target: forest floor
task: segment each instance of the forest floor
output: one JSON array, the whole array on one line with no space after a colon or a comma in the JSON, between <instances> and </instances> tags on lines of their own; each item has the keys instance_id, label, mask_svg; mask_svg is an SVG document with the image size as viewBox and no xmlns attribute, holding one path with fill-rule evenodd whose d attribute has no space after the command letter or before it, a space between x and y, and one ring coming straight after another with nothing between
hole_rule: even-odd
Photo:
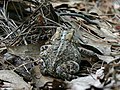
<instances>
[{"instance_id":1,"label":"forest floor","mask_svg":"<svg viewBox=\"0 0 120 90\"><path fill-rule=\"evenodd\" d=\"M120 0L53 0L49 1L45 0L1 0L0 3L0 90L120 90Z\"/></svg>"}]
</instances>

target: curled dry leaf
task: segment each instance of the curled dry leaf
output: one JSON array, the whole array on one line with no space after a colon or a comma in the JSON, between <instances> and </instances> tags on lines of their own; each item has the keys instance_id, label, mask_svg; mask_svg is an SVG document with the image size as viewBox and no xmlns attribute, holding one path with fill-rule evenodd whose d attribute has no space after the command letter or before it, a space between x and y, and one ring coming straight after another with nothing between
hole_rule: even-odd
<instances>
[{"instance_id":1,"label":"curled dry leaf","mask_svg":"<svg viewBox=\"0 0 120 90\"><path fill-rule=\"evenodd\" d=\"M0 70L0 79L8 82L7 83L7 84L3 82L4 83L3 87L8 87L13 89L16 90L30 90L30 85L25 82L22 77L21 77L14 72L10 70ZM8 88L6 88L6 89L7 89Z\"/></svg>"}]
</instances>

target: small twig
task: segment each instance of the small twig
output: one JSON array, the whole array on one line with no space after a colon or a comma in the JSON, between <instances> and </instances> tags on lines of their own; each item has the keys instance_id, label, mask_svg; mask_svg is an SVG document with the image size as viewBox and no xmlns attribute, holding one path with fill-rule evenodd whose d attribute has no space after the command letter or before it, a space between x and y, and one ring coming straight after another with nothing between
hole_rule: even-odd
<instances>
[{"instance_id":1,"label":"small twig","mask_svg":"<svg viewBox=\"0 0 120 90\"><path fill-rule=\"evenodd\" d=\"M96 80L93 76L88 68L87 69L87 70L91 77L95 80Z\"/></svg>"},{"instance_id":2,"label":"small twig","mask_svg":"<svg viewBox=\"0 0 120 90\"><path fill-rule=\"evenodd\" d=\"M19 68L28 64L40 61L41 60L33 60L35 61L31 61L20 65L18 67L14 67L13 71L14 71Z\"/></svg>"},{"instance_id":3,"label":"small twig","mask_svg":"<svg viewBox=\"0 0 120 90\"><path fill-rule=\"evenodd\" d=\"M33 28L45 28L54 29L58 27L59 26L36 26Z\"/></svg>"},{"instance_id":4,"label":"small twig","mask_svg":"<svg viewBox=\"0 0 120 90\"><path fill-rule=\"evenodd\" d=\"M91 72L92 71L94 66L100 62L99 60L98 62L94 63L91 68Z\"/></svg>"},{"instance_id":5,"label":"small twig","mask_svg":"<svg viewBox=\"0 0 120 90\"><path fill-rule=\"evenodd\" d=\"M42 7L43 3L32 13L34 14L30 14L32 15L24 21L19 27L7 35L4 39L4 40L0 40L1 42L7 39L7 38L19 29L28 21L29 21L29 18L30 20L32 16Z\"/></svg>"},{"instance_id":6,"label":"small twig","mask_svg":"<svg viewBox=\"0 0 120 90\"><path fill-rule=\"evenodd\" d=\"M45 19L52 22L57 25L64 28L68 29L69 28L56 22L46 17L42 17Z\"/></svg>"},{"instance_id":7,"label":"small twig","mask_svg":"<svg viewBox=\"0 0 120 90\"><path fill-rule=\"evenodd\" d=\"M83 14L71 13L61 13L60 16L73 16L80 17L85 20L89 23L94 25L98 25L96 26L100 25L94 21L91 20L84 15Z\"/></svg>"},{"instance_id":8,"label":"small twig","mask_svg":"<svg viewBox=\"0 0 120 90\"><path fill-rule=\"evenodd\" d=\"M12 4L15 10L17 15L19 18L19 20L23 20L22 19L19 14L16 8L16 7L12 1Z\"/></svg>"}]
</instances>

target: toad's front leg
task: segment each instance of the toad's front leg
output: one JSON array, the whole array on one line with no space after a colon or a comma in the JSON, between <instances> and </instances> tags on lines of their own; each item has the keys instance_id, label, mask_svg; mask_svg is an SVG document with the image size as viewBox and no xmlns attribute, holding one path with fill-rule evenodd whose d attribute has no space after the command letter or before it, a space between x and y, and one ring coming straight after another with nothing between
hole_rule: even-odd
<instances>
[{"instance_id":1,"label":"toad's front leg","mask_svg":"<svg viewBox=\"0 0 120 90\"><path fill-rule=\"evenodd\" d=\"M48 75L47 67L44 61L41 59L40 66L40 70L43 76L44 75Z\"/></svg>"}]
</instances>

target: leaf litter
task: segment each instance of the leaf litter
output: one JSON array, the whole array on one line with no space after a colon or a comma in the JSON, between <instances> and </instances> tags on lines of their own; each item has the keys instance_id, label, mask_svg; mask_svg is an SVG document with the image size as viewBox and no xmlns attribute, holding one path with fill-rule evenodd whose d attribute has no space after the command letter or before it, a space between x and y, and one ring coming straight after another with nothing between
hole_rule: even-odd
<instances>
[{"instance_id":1,"label":"leaf litter","mask_svg":"<svg viewBox=\"0 0 120 90\"><path fill-rule=\"evenodd\" d=\"M46 0L28 0L30 1L22 0L8 0L10 1L1 0L0 3L0 89L3 90L7 89L7 90L11 89L24 90L80 90L119 90L120 86L120 74L119 76L120 70L120 15L119 17L120 9L120 0L78 0L74 1L64 0L60 1L52 0L50 2ZM40 66L43 61L43 57L40 56L41 50L45 49L53 45L60 45L57 51L54 51L58 54L64 51L66 47L61 45L61 43L64 43L64 37L60 37L63 39L58 39L59 33L57 32L58 28L63 28L59 31L66 30L70 31L72 29L74 32L74 34L67 34L66 39L75 44L78 49L81 54L80 67L80 71L74 75L76 75L79 77L70 81L50 75L44 75L40 73L42 72ZM44 53L48 53L46 50ZM50 43L51 45L46 46ZM59 44L58 42L62 42Z\"/></svg>"}]
</instances>

